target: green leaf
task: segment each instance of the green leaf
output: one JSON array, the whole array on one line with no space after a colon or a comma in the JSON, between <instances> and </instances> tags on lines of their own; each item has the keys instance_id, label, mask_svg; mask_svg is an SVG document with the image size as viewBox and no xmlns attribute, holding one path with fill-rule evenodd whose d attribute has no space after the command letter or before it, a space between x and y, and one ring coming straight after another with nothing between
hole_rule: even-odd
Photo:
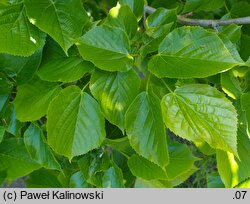
<instances>
[{"instance_id":1,"label":"green leaf","mask_svg":"<svg viewBox=\"0 0 250 204\"><path fill-rule=\"evenodd\" d=\"M1 65L0 70L2 70L9 77L16 77L15 81L17 85L21 85L24 84L29 81L33 78L40 64L42 56L42 49L38 49L34 54L28 57L24 57L11 55L7 54L0 54L0 63Z\"/></svg>"},{"instance_id":2,"label":"green leaf","mask_svg":"<svg viewBox=\"0 0 250 204\"><path fill-rule=\"evenodd\" d=\"M79 166L83 175L83 178L89 183L95 186L99 187L103 187L103 174L110 166L110 159L106 152L98 151L93 151L95 152L91 152L85 155L80 159L78 161Z\"/></svg>"},{"instance_id":3,"label":"green leaf","mask_svg":"<svg viewBox=\"0 0 250 204\"><path fill-rule=\"evenodd\" d=\"M232 153L228 152L224 152L220 150L217 150L217 155L216 153L217 164L218 170L222 180L225 185L226 188L230 188L234 187L244 181L248 178L250 177L250 168L249 170L250 162L250 139L242 129L238 129L238 152L239 158L236 158Z\"/></svg>"},{"instance_id":4,"label":"green leaf","mask_svg":"<svg viewBox=\"0 0 250 204\"><path fill-rule=\"evenodd\" d=\"M7 132L15 136L21 137L21 129L23 125L24 124L17 120L16 115L16 110L15 112L13 104L8 104L3 112L2 121L4 121L3 125L4 125L6 132Z\"/></svg>"},{"instance_id":5,"label":"green leaf","mask_svg":"<svg viewBox=\"0 0 250 204\"><path fill-rule=\"evenodd\" d=\"M70 56L68 57L59 46L58 44L50 39L48 39L48 41L45 46L44 51L43 59L38 72L38 75L42 80L54 82L71 82L76 81L83 77L84 74L94 69L94 67L90 62L84 61L80 56L79 57L77 52L72 54L70 52L69 54ZM75 51L74 47L71 49L74 51ZM70 48L69 52L71 51Z\"/></svg>"},{"instance_id":6,"label":"green leaf","mask_svg":"<svg viewBox=\"0 0 250 204\"><path fill-rule=\"evenodd\" d=\"M135 184L135 188L169 188L173 187L168 181L158 180L150 180L150 181L139 178L136 178Z\"/></svg>"},{"instance_id":7,"label":"green leaf","mask_svg":"<svg viewBox=\"0 0 250 204\"><path fill-rule=\"evenodd\" d=\"M213 32L208 31L200 27L192 27L184 26L176 29L166 36L166 37L162 42L159 47L159 53L152 58L149 63L149 70L154 74L159 77L182 78L201 78L213 75L230 69L238 65L242 65L245 63L240 59L236 58L232 52L233 48L225 45L223 40L218 37L218 35Z\"/></svg>"},{"instance_id":8,"label":"green leaf","mask_svg":"<svg viewBox=\"0 0 250 204\"><path fill-rule=\"evenodd\" d=\"M168 153L166 137L166 132L162 118L160 103L160 101L157 97L152 95L145 92L141 92L135 99L129 107L126 113L125 118L125 128L131 145L136 152L150 161L163 167L168 164Z\"/></svg>"},{"instance_id":9,"label":"green leaf","mask_svg":"<svg viewBox=\"0 0 250 204\"><path fill-rule=\"evenodd\" d=\"M147 180L155 180L159 179L166 180L167 178L166 171L159 166L138 155L132 155L128 160L128 165L133 175L140 178Z\"/></svg>"},{"instance_id":10,"label":"green leaf","mask_svg":"<svg viewBox=\"0 0 250 204\"><path fill-rule=\"evenodd\" d=\"M214 172L207 174L207 187L210 188L225 188L225 187L222 181L218 172Z\"/></svg>"},{"instance_id":11,"label":"green leaf","mask_svg":"<svg viewBox=\"0 0 250 204\"><path fill-rule=\"evenodd\" d=\"M61 188L63 187L59 181L57 177L58 177L58 173L57 171L42 169L35 171L31 173L26 181L26 187L29 188Z\"/></svg>"},{"instance_id":12,"label":"green leaf","mask_svg":"<svg viewBox=\"0 0 250 204\"><path fill-rule=\"evenodd\" d=\"M10 80L5 76L6 75L0 72L0 95L2 95L9 94L11 91L13 87L12 82L11 84Z\"/></svg>"},{"instance_id":13,"label":"green leaf","mask_svg":"<svg viewBox=\"0 0 250 204\"><path fill-rule=\"evenodd\" d=\"M121 138L116 139L112 140L107 138L104 140L104 145L105 145L112 148L112 149L116 150L120 152L124 155L128 156L128 157L135 153L133 149L131 147L129 141L127 137L123 137Z\"/></svg>"},{"instance_id":14,"label":"green leaf","mask_svg":"<svg viewBox=\"0 0 250 204\"><path fill-rule=\"evenodd\" d=\"M177 20L177 14L175 9L170 10L168 9L162 8L158 8L155 12L148 16L148 18L146 20L146 28L149 29L154 27L158 27L163 25L166 24L174 22Z\"/></svg>"},{"instance_id":15,"label":"green leaf","mask_svg":"<svg viewBox=\"0 0 250 204\"><path fill-rule=\"evenodd\" d=\"M9 140L4 140L0 145L0 161L1 165L0 167L0 171L6 170L7 172L7 179L13 179L21 177L26 175L39 168L41 166L31 159L25 147L22 139L7 139Z\"/></svg>"},{"instance_id":16,"label":"green leaf","mask_svg":"<svg viewBox=\"0 0 250 204\"><path fill-rule=\"evenodd\" d=\"M222 89L227 95L234 99L239 99L242 91L241 89L239 80L233 75L233 72L229 71L227 72L221 73L221 77L220 75Z\"/></svg>"},{"instance_id":17,"label":"green leaf","mask_svg":"<svg viewBox=\"0 0 250 204\"><path fill-rule=\"evenodd\" d=\"M36 27L29 22L26 16L26 12L23 3L17 3L19 4L6 5L2 5L0 11L0 42L1 40L0 49L0 53L5 53L22 56L27 56L32 55L35 51L43 46L45 42L45 36L47 36Z\"/></svg>"},{"instance_id":18,"label":"green leaf","mask_svg":"<svg viewBox=\"0 0 250 204\"><path fill-rule=\"evenodd\" d=\"M54 0L38 0L40 1L32 0L24 0L25 7L29 18L29 21L43 31L49 34L63 49L67 54L67 50L74 44L75 39L81 36L84 25L88 22L88 18L87 14L79 0L58 1Z\"/></svg>"},{"instance_id":19,"label":"green leaf","mask_svg":"<svg viewBox=\"0 0 250 204\"><path fill-rule=\"evenodd\" d=\"M121 169L113 162L112 166L104 172L103 181L103 187L106 188L124 188L123 179L123 175Z\"/></svg>"},{"instance_id":20,"label":"green leaf","mask_svg":"<svg viewBox=\"0 0 250 204\"><path fill-rule=\"evenodd\" d=\"M163 118L166 125L170 130L181 137L194 142L207 142L211 147L232 152L237 156L237 114L235 109L231 102L220 92L216 89L208 85L202 84L193 84L189 85L185 85L176 89L175 92L166 95L162 100L161 107L162 105Z\"/></svg>"},{"instance_id":21,"label":"green leaf","mask_svg":"<svg viewBox=\"0 0 250 204\"><path fill-rule=\"evenodd\" d=\"M234 25L236 24L230 24L232 25L225 26L220 32L220 34L222 34L228 37L232 43L236 43L240 40L241 36L241 30L242 26Z\"/></svg>"},{"instance_id":22,"label":"green leaf","mask_svg":"<svg viewBox=\"0 0 250 204\"><path fill-rule=\"evenodd\" d=\"M225 0L187 0L185 5L184 10L183 12L198 11L214 11L216 9L220 8L224 6Z\"/></svg>"},{"instance_id":23,"label":"green leaf","mask_svg":"<svg viewBox=\"0 0 250 204\"><path fill-rule=\"evenodd\" d=\"M138 21L142 18L144 10L144 0L119 0L119 3L122 5L128 5L137 17Z\"/></svg>"},{"instance_id":24,"label":"green leaf","mask_svg":"<svg viewBox=\"0 0 250 204\"><path fill-rule=\"evenodd\" d=\"M99 68L108 71L126 71L130 70L133 66L133 57L129 54L130 50L129 39L125 32L118 28L114 28L106 26L99 26L95 27L82 36L77 44L80 53L84 59L90 61Z\"/></svg>"},{"instance_id":25,"label":"green leaf","mask_svg":"<svg viewBox=\"0 0 250 204\"><path fill-rule=\"evenodd\" d=\"M130 39L136 34L138 25L137 20L135 16L131 10L129 6L124 5L119 7L119 6L112 8L109 12L107 17L105 21L105 25L107 25L113 27L121 28L122 29L126 32Z\"/></svg>"},{"instance_id":26,"label":"green leaf","mask_svg":"<svg viewBox=\"0 0 250 204\"><path fill-rule=\"evenodd\" d=\"M168 179L168 180L172 180L185 173L189 171L193 168L194 164L194 163L197 159L197 158L193 156L192 152L190 150L186 145L177 143L176 142L172 142L168 145L169 153L169 163L166 168L166 172Z\"/></svg>"},{"instance_id":27,"label":"green leaf","mask_svg":"<svg viewBox=\"0 0 250 204\"><path fill-rule=\"evenodd\" d=\"M5 171L0 171L0 185L2 185L2 184L5 180L7 176L7 172Z\"/></svg>"},{"instance_id":28,"label":"green leaf","mask_svg":"<svg viewBox=\"0 0 250 204\"><path fill-rule=\"evenodd\" d=\"M124 125L125 113L128 107L132 102L139 92L140 84L140 80L138 76L134 70L131 70L127 72L107 72L99 70L95 70L95 71L92 75L90 82L90 88L91 92L98 102L100 103L102 111L107 119L113 124L117 125L124 132Z\"/></svg>"},{"instance_id":29,"label":"green leaf","mask_svg":"<svg viewBox=\"0 0 250 204\"><path fill-rule=\"evenodd\" d=\"M88 188L89 186L89 185L84 178L81 171L77 171L77 172L73 174L70 178L69 187L72 188Z\"/></svg>"},{"instance_id":30,"label":"green leaf","mask_svg":"<svg viewBox=\"0 0 250 204\"><path fill-rule=\"evenodd\" d=\"M136 188L171 188L179 185L189 178L197 169L194 165L190 170L172 180L150 180L150 181L139 178L136 178L135 187Z\"/></svg>"},{"instance_id":31,"label":"green leaf","mask_svg":"<svg viewBox=\"0 0 250 204\"><path fill-rule=\"evenodd\" d=\"M30 82L26 84L22 85L17 88L17 94L15 99L13 103L14 103L15 108L18 120L22 121L23 122L30 121L34 121L39 119L44 116L47 112L47 111L49 104L54 97L58 94L61 89L57 83L52 83L43 81L36 78L37 79L34 79Z\"/></svg>"},{"instance_id":32,"label":"green leaf","mask_svg":"<svg viewBox=\"0 0 250 204\"><path fill-rule=\"evenodd\" d=\"M33 55L29 57L24 65L19 71L16 78L17 85L22 85L28 82L34 77L37 70L41 62L42 56L42 49L38 49Z\"/></svg>"},{"instance_id":33,"label":"green leaf","mask_svg":"<svg viewBox=\"0 0 250 204\"><path fill-rule=\"evenodd\" d=\"M244 112L245 112L247 126L246 130L247 128L247 133L249 137L250 135L250 93L243 93L241 96L241 100L240 98L241 103L241 107Z\"/></svg>"},{"instance_id":34,"label":"green leaf","mask_svg":"<svg viewBox=\"0 0 250 204\"><path fill-rule=\"evenodd\" d=\"M0 114L3 109L9 97L9 95L0 95Z\"/></svg>"},{"instance_id":35,"label":"green leaf","mask_svg":"<svg viewBox=\"0 0 250 204\"><path fill-rule=\"evenodd\" d=\"M250 188L250 178L248 178L248 179L244 181L235 187L238 188Z\"/></svg>"},{"instance_id":36,"label":"green leaf","mask_svg":"<svg viewBox=\"0 0 250 204\"><path fill-rule=\"evenodd\" d=\"M2 126L0 126L0 144L2 141L4 136L5 130L6 129Z\"/></svg>"},{"instance_id":37,"label":"green leaf","mask_svg":"<svg viewBox=\"0 0 250 204\"><path fill-rule=\"evenodd\" d=\"M26 148L30 155L33 160L34 160L42 166L48 169L62 170L61 169L60 164L57 162L52 152L46 143L42 131L39 127L34 124L31 123L27 130L24 133L24 141Z\"/></svg>"},{"instance_id":38,"label":"green leaf","mask_svg":"<svg viewBox=\"0 0 250 204\"><path fill-rule=\"evenodd\" d=\"M48 139L48 143L54 151L71 159L75 156L81 155L86 153L93 149L98 148L104 140L105 136L105 122L98 104L90 95L86 93L81 91L77 86L70 86L61 91L61 92L50 104L47 116L48 120L47 125Z\"/></svg>"}]
</instances>

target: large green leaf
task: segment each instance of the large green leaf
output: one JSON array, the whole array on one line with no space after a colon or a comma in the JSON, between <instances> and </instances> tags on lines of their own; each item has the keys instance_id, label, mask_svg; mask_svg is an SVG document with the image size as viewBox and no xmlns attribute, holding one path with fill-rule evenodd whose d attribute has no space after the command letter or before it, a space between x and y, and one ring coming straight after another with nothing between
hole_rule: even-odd
<instances>
[{"instance_id":1,"label":"large green leaf","mask_svg":"<svg viewBox=\"0 0 250 204\"><path fill-rule=\"evenodd\" d=\"M17 3L19 4L5 5L1 5L0 14L0 53L7 53L15 55L24 56L28 56L32 54L39 48L43 46L45 42L45 33L41 32L38 28L31 24L27 18L25 10L23 3Z\"/></svg>"},{"instance_id":2,"label":"large green leaf","mask_svg":"<svg viewBox=\"0 0 250 204\"><path fill-rule=\"evenodd\" d=\"M138 20L140 20L143 15L144 9L144 0L119 0L119 3L122 5L128 5L137 17Z\"/></svg>"},{"instance_id":3,"label":"large green leaf","mask_svg":"<svg viewBox=\"0 0 250 204\"><path fill-rule=\"evenodd\" d=\"M220 92L211 86L203 84L192 84L190 85L185 85L176 89L175 92L166 95L162 100L162 109L164 121L167 127L177 135L194 142L207 142L211 147L232 152L237 155L237 114L235 109L231 102Z\"/></svg>"},{"instance_id":4,"label":"large green leaf","mask_svg":"<svg viewBox=\"0 0 250 204\"><path fill-rule=\"evenodd\" d=\"M112 8L109 12L107 17L105 21L105 25L108 25L112 27L117 27L123 29L128 35L131 38L136 34L138 25L137 22L137 20L135 16L131 10L129 6L123 5L125 6L119 6Z\"/></svg>"},{"instance_id":5,"label":"large green leaf","mask_svg":"<svg viewBox=\"0 0 250 204\"><path fill-rule=\"evenodd\" d=\"M184 8L184 12L197 11L212 11L219 8L224 6L225 0L187 0Z\"/></svg>"},{"instance_id":6,"label":"large green leaf","mask_svg":"<svg viewBox=\"0 0 250 204\"><path fill-rule=\"evenodd\" d=\"M60 89L61 89L57 83L53 83L42 81L36 78L37 79L34 79L30 82L26 84L22 85L17 88L17 95L13 103L14 103L15 108L17 116L17 119L23 122L28 121L34 121L39 119L45 115L47 111L49 104L54 97L59 93Z\"/></svg>"},{"instance_id":7,"label":"large green leaf","mask_svg":"<svg viewBox=\"0 0 250 204\"><path fill-rule=\"evenodd\" d=\"M0 144L0 163L1 163L0 167L0 171L6 170L7 172L7 178L9 179L13 179L24 176L39 168L41 166L31 159L25 147L22 139L9 139L4 141Z\"/></svg>"},{"instance_id":8,"label":"large green leaf","mask_svg":"<svg viewBox=\"0 0 250 204\"><path fill-rule=\"evenodd\" d=\"M113 124L117 125L124 132L124 125L125 113L128 107L137 95L139 92L140 84L140 80L138 76L134 70L131 70L127 72L107 72L99 70L96 70L92 75L90 83L90 88L91 92L101 105L102 111L107 119Z\"/></svg>"},{"instance_id":9,"label":"large green leaf","mask_svg":"<svg viewBox=\"0 0 250 204\"><path fill-rule=\"evenodd\" d=\"M132 155L128 160L128 165L130 169L134 176L147 180L155 180L160 179L165 180L167 179L167 175L164 169L163 169L157 165L138 155Z\"/></svg>"},{"instance_id":10,"label":"large green leaf","mask_svg":"<svg viewBox=\"0 0 250 204\"><path fill-rule=\"evenodd\" d=\"M50 0L24 0L25 7L29 18L29 21L43 31L47 33L62 47L65 52L74 44L75 39L81 36L83 27L88 21L88 16L81 3L80 0L70 0L66 1Z\"/></svg>"},{"instance_id":11,"label":"large green leaf","mask_svg":"<svg viewBox=\"0 0 250 204\"><path fill-rule=\"evenodd\" d=\"M238 65L244 65L244 62L240 59L236 58L232 52L233 48L228 45L224 44L224 41L218 37L216 33L206 30L200 27L194 27L184 26L176 29L166 36L166 37L162 42L159 47L159 53L152 58L149 63L149 70L154 74L159 77L182 78L201 78L213 75L230 69Z\"/></svg>"},{"instance_id":12,"label":"large green leaf","mask_svg":"<svg viewBox=\"0 0 250 204\"><path fill-rule=\"evenodd\" d=\"M219 150L217 150L217 164L218 170L222 180L225 185L225 187L229 188L234 187L249 178L250 178L250 167L249 169L250 163L250 139L246 134L243 129L240 128L238 131L238 152L239 158L236 158L232 153Z\"/></svg>"},{"instance_id":13,"label":"large green leaf","mask_svg":"<svg viewBox=\"0 0 250 204\"><path fill-rule=\"evenodd\" d=\"M28 151L32 159L34 160L42 166L48 169L49 169L61 170L60 164L57 162L52 152L46 143L41 129L37 126L36 125L31 123L27 130L24 133L24 141L26 148Z\"/></svg>"},{"instance_id":14,"label":"large green leaf","mask_svg":"<svg viewBox=\"0 0 250 204\"><path fill-rule=\"evenodd\" d=\"M100 108L97 102L88 94L82 91L76 86L70 86L61 91L61 92L50 104L47 117L48 119L47 127L48 135L48 143L52 148L56 152L65 156L71 159L75 156L81 155L86 153L91 150L99 147L103 141L105 137L104 118L102 115Z\"/></svg>"},{"instance_id":15,"label":"large green leaf","mask_svg":"<svg viewBox=\"0 0 250 204\"><path fill-rule=\"evenodd\" d=\"M141 92L135 99L129 107L126 113L125 118L125 128L131 145L135 150L138 154L144 157L150 161L163 167L168 164L168 153L166 137L166 132L162 118L160 103L160 100L155 96L145 92Z\"/></svg>"},{"instance_id":16,"label":"large green leaf","mask_svg":"<svg viewBox=\"0 0 250 204\"><path fill-rule=\"evenodd\" d=\"M92 29L82 36L77 44L80 53L84 59L90 61L94 64L99 68L108 71L127 71L133 67L133 57L129 54L130 50L130 46L128 37L124 31L120 29L107 26L97 26Z\"/></svg>"},{"instance_id":17,"label":"large green leaf","mask_svg":"<svg viewBox=\"0 0 250 204\"><path fill-rule=\"evenodd\" d=\"M91 63L83 60L75 50L75 47L69 50L69 56L66 56L66 55L56 42L52 41L52 39L48 39L48 41L44 49L44 53L42 62L38 72L38 75L42 80L54 82L71 82L79 80L86 73L92 70L94 67ZM70 53L71 50L74 53Z\"/></svg>"}]
</instances>

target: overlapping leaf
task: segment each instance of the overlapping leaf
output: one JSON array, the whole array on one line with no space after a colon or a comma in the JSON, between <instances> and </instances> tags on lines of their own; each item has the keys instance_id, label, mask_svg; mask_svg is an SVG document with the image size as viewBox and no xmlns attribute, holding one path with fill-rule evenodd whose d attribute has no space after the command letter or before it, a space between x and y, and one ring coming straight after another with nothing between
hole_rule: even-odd
<instances>
[{"instance_id":1,"label":"overlapping leaf","mask_svg":"<svg viewBox=\"0 0 250 204\"><path fill-rule=\"evenodd\" d=\"M38 28L31 24L26 16L25 9L23 3L16 3L18 4L5 5L1 5L0 14L0 53L8 53L13 55L26 56L32 55L35 51L43 46L45 42L45 33L41 32Z\"/></svg>"},{"instance_id":2,"label":"overlapping leaf","mask_svg":"<svg viewBox=\"0 0 250 204\"><path fill-rule=\"evenodd\" d=\"M74 44L75 39L81 36L84 25L88 22L88 18L87 14L79 0L58 1L54 0L24 0L25 8L27 12L30 22L42 30L47 33L54 39L58 42L65 52Z\"/></svg>"},{"instance_id":3,"label":"overlapping leaf","mask_svg":"<svg viewBox=\"0 0 250 204\"><path fill-rule=\"evenodd\" d=\"M155 96L142 91L135 99L129 107L126 113L125 118L125 128L131 145L135 150L138 154L144 157L150 161L163 167L168 164L168 154L166 136L166 132L162 118L160 103L159 99Z\"/></svg>"},{"instance_id":4,"label":"overlapping leaf","mask_svg":"<svg viewBox=\"0 0 250 204\"><path fill-rule=\"evenodd\" d=\"M56 152L65 156L71 159L75 156L81 155L86 153L91 150L99 147L105 138L104 119L101 112L100 108L98 104L90 95L86 93L81 91L78 87L74 86L70 86L61 91L61 92L50 104L47 117L48 119L47 127L48 137L48 143L52 148Z\"/></svg>"},{"instance_id":5,"label":"overlapping leaf","mask_svg":"<svg viewBox=\"0 0 250 204\"><path fill-rule=\"evenodd\" d=\"M0 145L0 163L1 163L0 167L0 171L6 170L7 172L7 178L9 179L13 179L21 177L26 175L39 168L40 168L40 165L31 159L30 156L25 148L24 144L22 139L7 139L9 140L4 140Z\"/></svg>"},{"instance_id":6,"label":"overlapping leaf","mask_svg":"<svg viewBox=\"0 0 250 204\"><path fill-rule=\"evenodd\" d=\"M49 104L54 97L58 94L61 89L58 85L57 83L53 83L47 82L37 79L33 79L30 83L25 84L18 87L17 95L14 101L14 104L18 120L25 122L26 121L34 121L39 119L47 113L47 111Z\"/></svg>"},{"instance_id":7,"label":"overlapping leaf","mask_svg":"<svg viewBox=\"0 0 250 204\"><path fill-rule=\"evenodd\" d=\"M140 84L140 80L135 71L131 70L127 72L108 72L97 70L92 74L90 84L90 88L91 92L94 96L99 102L101 106L103 112L106 118L112 123L116 125L123 131L124 129L124 125L125 113L128 107L137 95L139 91Z\"/></svg>"},{"instance_id":8,"label":"overlapping leaf","mask_svg":"<svg viewBox=\"0 0 250 204\"><path fill-rule=\"evenodd\" d=\"M38 75L42 80L54 82L71 82L79 80L84 74L92 70L95 67L89 62L85 61L78 55L77 51L73 48L69 50L69 56L65 56L67 55L63 52L63 50L58 46L59 45L50 39L49 38L44 49L44 53L42 62L38 72Z\"/></svg>"},{"instance_id":9,"label":"overlapping leaf","mask_svg":"<svg viewBox=\"0 0 250 204\"><path fill-rule=\"evenodd\" d=\"M52 152L44 140L45 140L42 131L39 127L34 124L30 124L30 125L24 134L24 142L28 152L33 160L34 160L42 166L49 169L61 170L60 164L57 162Z\"/></svg>"},{"instance_id":10,"label":"overlapping leaf","mask_svg":"<svg viewBox=\"0 0 250 204\"><path fill-rule=\"evenodd\" d=\"M227 99L226 99L224 95L214 88L208 85L203 84L192 84L180 87L175 90L175 92L168 94L162 99L162 109L164 121L167 127L177 135L194 142L207 142L211 147L220 149L225 151L229 151L237 155L237 114L235 109L231 102Z\"/></svg>"},{"instance_id":11,"label":"overlapping leaf","mask_svg":"<svg viewBox=\"0 0 250 204\"><path fill-rule=\"evenodd\" d=\"M108 25L112 27L117 27L123 29L128 35L131 38L136 34L138 25L137 24L137 20L135 16L131 10L129 6L125 5L124 6L118 7L118 6L113 8L110 10L106 20L105 21L105 25Z\"/></svg>"},{"instance_id":12,"label":"overlapping leaf","mask_svg":"<svg viewBox=\"0 0 250 204\"><path fill-rule=\"evenodd\" d=\"M80 53L84 59L90 61L94 64L99 68L108 71L127 71L131 69L133 65L133 57L129 54L130 50L130 46L129 42L128 37L124 31L118 28L114 28L107 26L99 26L92 29L80 38L79 42L77 42L78 50L79 48Z\"/></svg>"},{"instance_id":13,"label":"overlapping leaf","mask_svg":"<svg viewBox=\"0 0 250 204\"><path fill-rule=\"evenodd\" d=\"M249 169L250 161L250 140L248 136L246 134L243 129L239 129L238 134L238 152L239 158L235 157L232 153L228 152L224 152L220 150L218 150L216 154L218 170L222 180L225 185L226 188L229 188L234 187L249 178L250 178L250 167Z\"/></svg>"},{"instance_id":14,"label":"overlapping leaf","mask_svg":"<svg viewBox=\"0 0 250 204\"><path fill-rule=\"evenodd\" d=\"M200 27L190 27L184 26L176 29L166 36L166 37L162 42L159 47L159 53L152 58L149 63L149 70L154 74L159 77L182 78L200 78L210 76L230 69L238 65L244 65L244 63L239 57L235 56L235 48L233 48L229 41L225 42L221 39L214 33L206 30Z\"/></svg>"}]
</instances>

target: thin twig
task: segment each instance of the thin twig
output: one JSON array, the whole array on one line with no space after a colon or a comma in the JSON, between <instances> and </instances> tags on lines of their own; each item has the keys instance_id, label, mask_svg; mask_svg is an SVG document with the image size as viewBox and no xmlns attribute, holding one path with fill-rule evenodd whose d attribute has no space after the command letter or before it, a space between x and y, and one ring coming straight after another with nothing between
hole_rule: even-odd
<instances>
[{"instance_id":1,"label":"thin twig","mask_svg":"<svg viewBox=\"0 0 250 204\"><path fill-rule=\"evenodd\" d=\"M234 24L241 25L246 24L250 24L250 16L239 18L230 19L224 20L211 20L195 19L187 18L186 15L179 15L177 16L177 20L180 24L187 25L194 25L206 27L210 26L212 27L216 26L220 26ZM152 14L156 9L149 6L145 6L144 9L145 13Z\"/></svg>"}]
</instances>

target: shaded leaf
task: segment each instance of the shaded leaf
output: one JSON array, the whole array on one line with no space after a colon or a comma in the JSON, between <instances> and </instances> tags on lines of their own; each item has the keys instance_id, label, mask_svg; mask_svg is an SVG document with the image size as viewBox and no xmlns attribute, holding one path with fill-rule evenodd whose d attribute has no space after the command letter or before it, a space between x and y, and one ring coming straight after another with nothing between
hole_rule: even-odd
<instances>
[{"instance_id":1,"label":"shaded leaf","mask_svg":"<svg viewBox=\"0 0 250 204\"><path fill-rule=\"evenodd\" d=\"M104 172L103 181L103 187L106 188L124 188L123 179L123 175L121 169L113 162L111 167Z\"/></svg>"},{"instance_id":2,"label":"shaded leaf","mask_svg":"<svg viewBox=\"0 0 250 204\"><path fill-rule=\"evenodd\" d=\"M30 121L34 121L39 119L44 116L47 112L47 111L49 104L54 97L58 94L61 89L57 83L52 83L40 80L36 78L37 79L34 79L30 82L26 84L22 85L17 88L17 94L15 99L13 103L15 108L18 120L19 120L23 122Z\"/></svg>"},{"instance_id":3,"label":"shaded leaf","mask_svg":"<svg viewBox=\"0 0 250 204\"><path fill-rule=\"evenodd\" d=\"M31 123L27 130L24 133L24 141L26 148L30 155L33 160L34 160L42 166L48 169L62 170L60 165L56 160L52 152L45 141L42 131L39 127L34 124Z\"/></svg>"},{"instance_id":4,"label":"shaded leaf","mask_svg":"<svg viewBox=\"0 0 250 204\"><path fill-rule=\"evenodd\" d=\"M69 50L69 56L66 56L66 55L56 42L55 42L50 39L49 38L44 49L43 59L40 67L38 73L38 75L42 80L54 82L71 82L76 81L83 77L84 74L94 69L94 66L89 62L85 61L79 56L77 52L71 54L70 52L71 50L75 51L75 47Z\"/></svg>"},{"instance_id":5,"label":"shaded leaf","mask_svg":"<svg viewBox=\"0 0 250 204\"><path fill-rule=\"evenodd\" d=\"M41 168L39 167L41 166L31 159L25 147L22 139L7 139L9 140L4 140L0 145L0 163L1 163L0 167L0 171L6 170L7 172L7 179L13 179L21 177L26 175L30 173L35 170Z\"/></svg>"},{"instance_id":6,"label":"shaded leaf","mask_svg":"<svg viewBox=\"0 0 250 204\"><path fill-rule=\"evenodd\" d=\"M57 177L58 177L58 172L56 171L48 170L44 169L40 169L40 170L35 171L31 173L26 181L26 187L29 188L61 188L63 187L59 181Z\"/></svg>"},{"instance_id":7,"label":"shaded leaf","mask_svg":"<svg viewBox=\"0 0 250 204\"><path fill-rule=\"evenodd\" d=\"M198 11L212 11L219 8L224 6L224 4L225 0L187 0L185 5L184 10L183 12Z\"/></svg>"}]
</instances>

